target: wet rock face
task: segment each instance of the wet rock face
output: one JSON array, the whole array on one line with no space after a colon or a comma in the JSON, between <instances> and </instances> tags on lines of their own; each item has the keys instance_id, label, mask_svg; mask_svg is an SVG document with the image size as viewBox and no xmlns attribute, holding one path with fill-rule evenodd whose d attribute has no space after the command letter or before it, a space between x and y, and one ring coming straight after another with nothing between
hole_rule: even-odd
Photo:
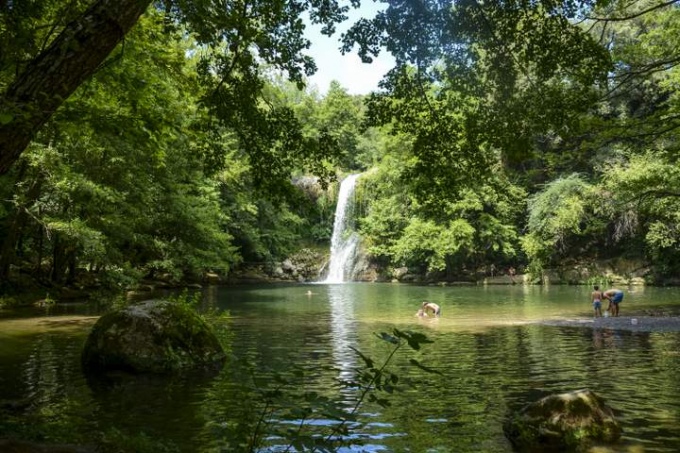
<instances>
[{"instance_id":1,"label":"wet rock face","mask_svg":"<svg viewBox=\"0 0 680 453\"><path fill-rule=\"evenodd\" d=\"M167 373L182 370L222 365L225 358L225 354L217 338L205 321L190 308L179 304L160 300L148 300L105 315L98 320L88 337L82 353L82 360L84 371L99 372L119 370L137 373Z\"/></svg>"},{"instance_id":2,"label":"wet rock face","mask_svg":"<svg viewBox=\"0 0 680 453\"><path fill-rule=\"evenodd\" d=\"M551 395L528 405L508 418L504 426L505 434L515 447L521 451L537 452L542 451L581 451L593 443L613 443L622 435L619 423L615 420L612 409L605 404L603 399L591 391L585 389L562 394Z\"/></svg>"}]
</instances>

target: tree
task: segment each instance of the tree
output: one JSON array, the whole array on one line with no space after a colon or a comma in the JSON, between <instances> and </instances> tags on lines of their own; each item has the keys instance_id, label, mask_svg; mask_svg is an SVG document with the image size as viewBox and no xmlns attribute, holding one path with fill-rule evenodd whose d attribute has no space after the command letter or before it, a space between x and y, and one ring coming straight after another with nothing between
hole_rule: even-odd
<instances>
[{"instance_id":1,"label":"tree","mask_svg":"<svg viewBox=\"0 0 680 453\"><path fill-rule=\"evenodd\" d=\"M406 1L392 4L372 21L359 21L344 37L345 51L359 43L359 52L367 61L383 47L395 56L397 64L382 83L385 92L374 94L369 98L369 118L373 124L394 124L396 128L414 136L414 155L417 160L409 179L424 173L433 176L435 187L458 187L485 178L487 168L496 161L496 153L500 151L506 163L515 164L532 158L534 144L541 135L567 135L579 121L579 114L588 111L597 99L595 84L603 84L611 65L607 49L570 20L591 6L590 2L465 2Z\"/></svg>"},{"instance_id":2,"label":"tree","mask_svg":"<svg viewBox=\"0 0 680 453\"><path fill-rule=\"evenodd\" d=\"M358 196L362 201L364 213L359 220L361 234L372 257L384 267L407 266L422 273L431 272L452 276L468 277L480 268L491 263L501 263L515 258L518 252L518 238L517 224L524 207L518 202L525 197L524 191L508 181L498 163L494 172L495 178L491 184L481 182L468 188L452 187L444 197L437 199L438 192L429 195L424 204L422 194L415 194L411 186L402 183L404 173L410 171L408 163L413 161L407 139L403 138L394 140L392 147L384 149L381 163L361 179Z\"/></svg>"},{"instance_id":3,"label":"tree","mask_svg":"<svg viewBox=\"0 0 680 453\"><path fill-rule=\"evenodd\" d=\"M226 137L205 130L219 131L204 108L197 107L201 91L195 76L194 62L186 57L192 42L178 32L168 33L163 41L156 38L166 25L161 14L151 11L127 37L126 57L114 61L80 86L45 126L20 159L19 171L5 175L3 181L12 183L5 206L8 215L0 216L0 228L4 228L0 258L0 276L5 280L18 252L21 266L29 266L40 279L61 283L74 280L79 269L131 268L143 274L172 273L177 276L198 274L207 268L227 269L239 260L226 228L227 218L221 209L219 182L212 178L211 155L235 145Z\"/></svg>"},{"instance_id":4,"label":"tree","mask_svg":"<svg viewBox=\"0 0 680 453\"><path fill-rule=\"evenodd\" d=\"M271 64L287 72L291 79L302 85L304 75L315 71L313 61L302 53L310 44L302 35L305 26L300 17L307 10L312 21L324 24L325 33L331 33L336 22L344 19L348 7L339 5L337 1L306 0L301 2L277 2L236 0L232 2L168 0L159 3L168 16L168 27L185 26L208 52L202 68L205 74L213 74L218 80L216 92L230 82L232 93L250 94L244 101L252 103L260 89L257 67L261 61ZM0 99L0 175L6 173L25 149L37 132L72 93L99 68L151 4L153 0L93 0L83 12L63 27L57 37L45 36L49 45L23 57L29 60L26 65L17 65L16 77L7 83ZM36 19L29 14L35 9L25 9L11 2L2 4L3 22L8 23ZM5 45L11 45L11 41L3 41Z\"/></svg>"},{"instance_id":5,"label":"tree","mask_svg":"<svg viewBox=\"0 0 680 453\"><path fill-rule=\"evenodd\" d=\"M363 116L362 103L359 97L349 95L343 87L336 81L332 81L326 94L320 103L315 116L312 120L319 131L325 131L334 137L343 155L340 163L343 168L353 170L357 169L356 159L359 151L359 143L361 131L361 124Z\"/></svg>"},{"instance_id":6,"label":"tree","mask_svg":"<svg viewBox=\"0 0 680 453\"><path fill-rule=\"evenodd\" d=\"M556 179L548 184L543 191L533 195L529 200L528 234L523 238L523 247L535 272L544 266L569 254L572 250L573 243L572 238L582 233L584 216L589 212L587 200L585 196L591 188L578 174L573 174L565 178Z\"/></svg>"},{"instance_id":7,"label":"tree","mask_svg":"<svg viewBox=\"0 0 680 453\"><path fill-rule=\"evenodd\" d=\"M663 150L652 150L631 157L627 162L610 162L604 169L606 176L602 181L603 216L607 220L612 244L627 253L639 252L632 247L640 246L643 257L655 264L655 277L662 277L676 274L680 269L678 258L680 239L679 219L680 205L680 173L676 160L671 152Z\"/></svg>"},{"instance_id":8,"label":"tree","mask_svg":"<svg viewBox=\"0 0 680 453\"><path fill-rule=\"evenodd\" d=\"M3 93L0 105L0 175L6 173L28 145L37 132L49 119L63 102L86 80L93 74L143 14L152 0L97 0L77 19L67 24L56 39L43 51L34 57L18 74ZM11 16L23 12L12 3L4 5L4 14Z\"/></svg>"}]
</instances>

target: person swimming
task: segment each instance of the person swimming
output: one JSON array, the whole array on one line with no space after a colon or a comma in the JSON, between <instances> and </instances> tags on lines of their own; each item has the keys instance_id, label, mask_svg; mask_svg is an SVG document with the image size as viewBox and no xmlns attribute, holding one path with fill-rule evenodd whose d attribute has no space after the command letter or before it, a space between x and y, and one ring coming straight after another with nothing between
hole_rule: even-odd
<instances>
[{"instance_id":1,"label":"person swimming","mask_svg":"<svg viewBox=\"0 0 680 453\"><path fill-rule=\"evenodd\" d=\"M421 310L426 314L429 315L429 311L431 311L434 316L439 317L441 316L441 308L438 304L426 301L423 301Z\"/></svg>"}]
</instances>

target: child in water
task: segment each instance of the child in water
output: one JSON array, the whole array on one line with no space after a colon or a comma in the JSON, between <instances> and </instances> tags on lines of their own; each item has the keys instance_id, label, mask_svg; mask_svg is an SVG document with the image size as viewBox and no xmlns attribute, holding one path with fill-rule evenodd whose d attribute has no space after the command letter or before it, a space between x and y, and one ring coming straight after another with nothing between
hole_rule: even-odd
<instances>
[{"instance_id":1,"label":"child in water","mask_svg":"<svg viewBox=\"0 0 680 453\"><path fill-rule=\"evenodd\" d=\"M599 289L598 285L593 286L594 291L591 293L591 297L594 311L594 317L602 317L601 304L602 304L603 294Z\"/></svg>"}]
</instances>

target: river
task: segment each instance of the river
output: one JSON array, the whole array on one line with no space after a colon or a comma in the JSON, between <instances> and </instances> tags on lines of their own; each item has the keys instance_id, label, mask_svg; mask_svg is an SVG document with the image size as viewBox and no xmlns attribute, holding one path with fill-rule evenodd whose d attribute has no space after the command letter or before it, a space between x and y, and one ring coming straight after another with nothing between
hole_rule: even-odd
<instances>
[{"instance_id":1,"label":"river","mask_svg":"<svg viewBox=\"0 0 680 453\"><path fill-rule=\"evenodd\" d=\"M394 347L375 335L395 329L424 333L433 342L416 351L402 347L387 366L399 379L394 393L382 395L391 403L387 408L371 402L360 406L356 421L348 425L347 444L339 451L430 452L512 452L501 426L508 412L550 393L589 388L602 396L613 409L625 432L619 444L596 451L625 452L680 452L680 333L629 332L541 325L542 320L592 317L588 286L519 286L432 287L391 284L341 284L211 287L203 291L202 308L229 312L224 340L230 355L226 365L217 376L185 375L171 379L117 377L106 383L87 381L80 368L79 355L83 342L98 313L91 305L75 304L0 313L0 437L17 436L52 442L113 445L125 451L165 451L198 452L237 451L245 449L262 414L262 401L271 400L270 408L286 408L265 417L261 451L284 451L287 444L285 430L299 427L302 415L289 409L304 407L302 392L318 394L316 409L325 397L351 407L357 402L357 392L337 385L338 380L353 380L364 363L354 349L381 364ZM654 309L680 315L680 288L637 288L629 289L621 306L622 317ZM328 417L316 416L303 429L311 435L325 433L336 424ZM442 306L442 318L419 318L414 315L423 299ZM428 372L408 362L412 359L435 372Z\"/></svg>"}]
</instances>

